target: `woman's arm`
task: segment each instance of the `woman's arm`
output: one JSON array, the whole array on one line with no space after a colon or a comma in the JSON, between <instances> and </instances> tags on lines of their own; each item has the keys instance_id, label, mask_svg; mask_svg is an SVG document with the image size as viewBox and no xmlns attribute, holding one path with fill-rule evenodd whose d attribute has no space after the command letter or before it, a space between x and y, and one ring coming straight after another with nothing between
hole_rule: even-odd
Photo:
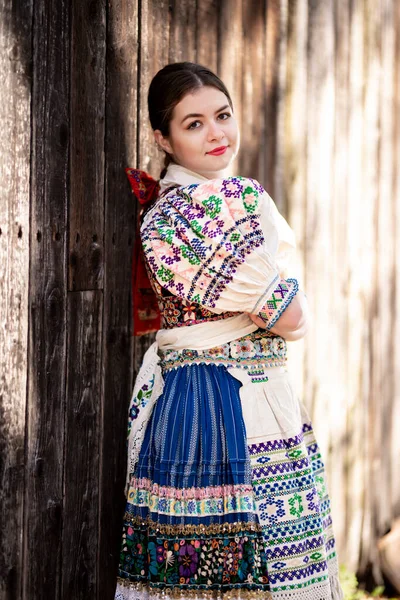
<instances>
[{"instance_id":1,"label":"woman's arm","mask_svg":"<svg viewBox=\"0 0 400 600\"><path fill-rule=\"evenodd\" d=\"M310 318L307 300L305 295L300 289L285 310L270 330L273 333L282 337L288 341L295 341L304 337L307 332ZM266 328L265 322L261 318L254 314L249 315L253 322L261 328Z\"/></svg>"}]
</instances>

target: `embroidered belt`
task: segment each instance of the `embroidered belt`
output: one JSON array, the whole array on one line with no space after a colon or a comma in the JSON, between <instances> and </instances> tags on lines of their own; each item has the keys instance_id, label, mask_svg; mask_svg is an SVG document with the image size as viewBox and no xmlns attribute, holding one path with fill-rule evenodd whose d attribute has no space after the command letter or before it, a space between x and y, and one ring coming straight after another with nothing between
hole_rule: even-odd
<instances>
[{"instance_id":1,"label":"embroidered belt","mask_svg":"<svg viewBox=\"0 0 400 600\"><path fill-rule=\"evenodd\" d=\"M282 337L269 335L266 331L259 330L231 342L205 350L195 350L191 349L158 351L161 358L160 365L164 372L183 366L195 364L212 364L223 365L227 367L239 367L247 369L253 382L260 382L269 380L263 368L285 366L287 359L287 343Z\"/></svg>"}]
</instances>

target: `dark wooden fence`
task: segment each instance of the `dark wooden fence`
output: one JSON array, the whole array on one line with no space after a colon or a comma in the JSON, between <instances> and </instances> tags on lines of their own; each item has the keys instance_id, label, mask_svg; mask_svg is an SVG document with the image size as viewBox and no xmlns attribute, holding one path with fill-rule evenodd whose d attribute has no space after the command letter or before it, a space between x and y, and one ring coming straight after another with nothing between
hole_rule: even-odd
<instances>
[{"instance_id":1,"label":"dark wooden fence","mask_svg":"<svg viewBox=\"0 0 400 600\"><path fill-rule=\"evenodd\" d=\"M0 212L0 350L0 598L6 600L111 600L114 590L124 498L126 413L135 373L149 340L131 337L131 259L137 210L123 170L125 166L139 166L158 176L161 158L154 145L147 120L146 91L153 74L168 61L195 60L216 69L232 91L242 130L242 152L237 171L261 180L296 231L305 285L314 315L314 326L306 341L293 345L291 363L302 397L312 413L329 468L341 562L379 580L381 574L376 542L400 513L400 349L400 247L400 4L395 0L253 0L91 0L0 0L0 124L1 193Z\"/></svg>"}]
</instances>

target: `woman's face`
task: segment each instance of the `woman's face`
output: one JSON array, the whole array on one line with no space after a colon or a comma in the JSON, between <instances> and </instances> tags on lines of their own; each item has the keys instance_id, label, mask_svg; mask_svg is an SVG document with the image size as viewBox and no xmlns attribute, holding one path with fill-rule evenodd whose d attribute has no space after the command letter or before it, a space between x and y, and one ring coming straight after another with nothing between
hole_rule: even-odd
<instances>
[{"instance_id":1,"label":"woman's face","mask_svg":"<svg viewBox=\"0 0 400 600\"><path fill-rule=\"evenodd\" d=\"M215 178L223 176L223 172L236 156L239 148L240 138L237 122L234 116L228 100L224 93L213 87L205 86L187 95L175 106L170 124L170 132L168 137L163 137L159 130L155 131L156 141L165 151L172 155L174 161L182 166L208 178Z\"/></svg>"}]
</instances>

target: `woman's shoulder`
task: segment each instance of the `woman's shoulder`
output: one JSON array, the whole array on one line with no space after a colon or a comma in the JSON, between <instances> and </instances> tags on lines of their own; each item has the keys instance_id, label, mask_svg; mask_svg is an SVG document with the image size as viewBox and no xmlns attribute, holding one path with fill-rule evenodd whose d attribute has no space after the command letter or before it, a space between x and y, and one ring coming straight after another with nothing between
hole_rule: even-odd
<instances>
[{"instance_id":1,"label":"woman's shoulder","mask_svg":"<svg viewBox=\"0 0 400 600\"><path fill-rule=\"evenodd\" d=\"M204 182L189 185L184 187L183 189L191 191L195 194L204 193L204 194L217 193L229 196L227 197L236 196L238 197L242 194L254 190L258 193L264 193L265 191L261 184L256 179L235 175L231 175L225 177L210 179Z\"/></svg>"},{"instance_id":2,"label":"woman's shoulder","mask_svg":"<svg viewBox=\"0 0 400 600\"><path fill-rule=\"evenodd\" d=\"M174 187L164 192L149 211L144 218L143 223L151 226L156 222L174 217L179 218L183 216L190 219L227 219L227 223L253 217L269 208L269 197L262 185L256 179L234 175L220 178L208 179L203 182L191 183L187 185Z\"/></svg>"},{"instance_id":3,"label":"woman's shoulder","mask_svg":"<svg viewBox=\"0 0 400 600\"><path fill-rule=\"evenodd\" d=\"M257 180L251 178L234 175L224 177L211 179L203 182L192 184L180 187L170 191L165 197L167 201L173 201L174 198L177 199L178 204L186 200L207 207L211 204L216 207L238 207L239 205L250 213L254 213L259 205L261 197L268 196L263 187Z\"/></svg>"}]
</instances>

